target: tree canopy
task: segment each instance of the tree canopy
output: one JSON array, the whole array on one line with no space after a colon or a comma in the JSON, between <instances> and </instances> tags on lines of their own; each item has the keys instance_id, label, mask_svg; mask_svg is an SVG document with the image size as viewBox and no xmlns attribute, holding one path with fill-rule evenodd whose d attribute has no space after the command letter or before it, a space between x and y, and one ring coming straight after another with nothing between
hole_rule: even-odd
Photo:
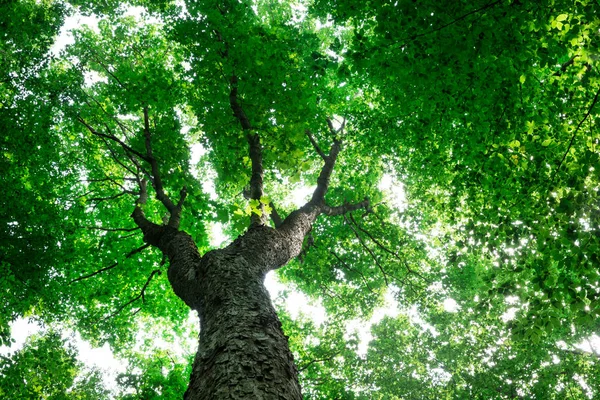
<instances>
[{"instance_id":1,"label":"tree canopy","mask_svg":"<svg viewBox=\"0 0 600 400\"><path fill-rule=\"evenodd\" d=\"M287 289L274 301L298 369L305 399L430 399L593 398L600 395L600 346L596 345L600 318L600 2L592 0L365 1L174 1L164 0L108 1L14 0L0 5L0 181L5 193L0 199L0 344L10 344L10 322L29 317L53 329L8 358L0 370L0 395L20 390L24 398L181 398L188 384L191 357L178 357L148 341L139 350L139 331L151 331L168 343L189 339L188 308L173 292L166 273L169 261L147 243L131 215L140 198L146 175L158 176L143 207L146 218L157 223L177 217L202 254L214 248L214 226L221 226L230 242L246 231L250 220L285 217L297 207L290 199L294 191L316 186L325 160L340 146L326 199L329 205L369 204L366 209L317 218L299 256L276 272ZM96 378L78 381L73 353L56 332L73 329L95 344L109 343L115 353L131 362L110 396ZM307 314L291 315L284 299L297 290L325 309L326 320L317 324ZM97 27L83 25L72 31L74 41L58 52L50 51L66 18L76 14L97 16ZM249 153L245 123L262 143L264 196L253 197L256 154ZM397 311L375 321L366 352L351 327L369 320L391 298ZM381 180L392 181L406 192L404 204L396 204ZM59 384L50 392L48 377L30 369L37 359ZM166 196L175 210L180 198L179 213L165 214ZM151 151L147 133L153 131Z\"/></svg>"}]
</instances>

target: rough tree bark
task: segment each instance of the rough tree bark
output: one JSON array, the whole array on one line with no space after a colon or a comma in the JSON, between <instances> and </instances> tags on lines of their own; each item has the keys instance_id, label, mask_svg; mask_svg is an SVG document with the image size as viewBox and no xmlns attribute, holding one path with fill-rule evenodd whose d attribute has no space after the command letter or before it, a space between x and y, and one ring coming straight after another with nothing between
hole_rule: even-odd
<instances>
[{"instance_id":1,"label":"rough tree bark","mask_svg":"<svg viewBox=\"0 0 600 400\"><path fill-rule=\"evenodd\" d=\"M194 362L189 386L184 398L188 400L241 399L282 399L298 400L302 398L296 367L280 322L264 284L266 272L279 268L300 254L304 240L319 214L338 215L369 206L367 198L360 203L331 207L324 202L329 182L341 144L338 135L343 127L336 131L328 120L333 140L329 155L323 152L309 131L305 133L324 163L311 200L282 221L277 215L272 215L275 227L268 226L264 215L253 214L248 231L225 248L211 251L201 256L191 236L178 228L186 192L183 188L177 205L164 192L157 161L152 152L148 110L144 108L144 129L146 137L146 154L133 154L150 165L149 178L158 200L163 204L170 214L168 222L162 225L151 222L144 215L142 207L148 199L147 181L138 174L139 196L132 218L143 233L145 242L160 249L169 260L168 278L175 293L192 309L198 312L200 319L199 347ZM254 133L249 120L237 100L237 77L231 79L230 105L248 140L252 169L250 184L250 199L260 199L263 195L262 150L258 134ZM139 172L144 169L138 165Z\"/></svg>"}]
</instances>

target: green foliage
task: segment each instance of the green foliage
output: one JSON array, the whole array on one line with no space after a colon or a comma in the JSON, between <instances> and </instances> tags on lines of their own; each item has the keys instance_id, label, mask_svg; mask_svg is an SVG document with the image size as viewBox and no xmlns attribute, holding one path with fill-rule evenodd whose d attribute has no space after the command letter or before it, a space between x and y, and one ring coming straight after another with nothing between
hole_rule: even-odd
<instances>
[{"instance_id":1,"label":"green foliage","mask_svg":"<svg viewBox=\"0 0 600 400\"><path fill-rule=\"evenodd\" d=\"M298 363L307 398L424 399L584 398L598 395L598 354L577 345L597 333L600 314L600 245L598 199L600 172L598 123L600 83L598 35L600 7L596 1L337 1L315 0L304 9L288 1L208 1L179 4L163 1L134 1L157 18L122 16L126 3L71 1L73 11L102 15L97 29L82 27L73 32L74 40L58 57L47 54L69 8L63 2L19 0L0 5L0 26L5 40L0 41L0 183L7 195L0 197L0 345L9 343L9 322L28 315L50 324L74 327L95 343L110 342L115 351L132 359L131 369L121 377L122 398L177 398L185 390L187 369L161 351L144 355L128 352L143 322L184 337L187 309L169 287L166 273L153 275L142 297L136 299L153 270L167 271L156 251L146 248L130 217L139 192L130 170L137 168L120 145L92 134L90 127L118 137L138 152L145 152L144 108L155 133L154 152L162 171L165 190L173 199L184 185L188 192L180 228L190 233L203 253L209 250L208 227L219 221L232 239L246 228L248 216L273 202L283 216L294 210L288 198L295 189L315 184L322 161L304 133L309 129L325 152L333 141L325 120L346 121L341 152L326 200L333 206L370 198L373 210L317 220L301 258L280 269L279 279L323 305L329 319L321 325L279 313ZM0 371L5 383L22 391L51 390L30 366L35 352L60 372L58 394L72 387L75 374L71 354L56 340L35 342ZM251 175L246 139L230 109L231 75L238 76L239 100L263 144L266 198L249 202L242 195ZM358 353L359 338L348 336L348 320L368 320L391 292L401 311L374 324L367 354ZM399 210L378 185L387 174L396 177L406 187L406 204ZM152 198L143 208L148 218L158 222L164 217L162 205ZM216 198L204 192L201 182L214 175ZM193 144L206 150L196 166L190 165ZM43 383L24 385L23 374L31 374ZM443 308L448 298L458 302L457 313Z\"/></svg>"}]
</instances>

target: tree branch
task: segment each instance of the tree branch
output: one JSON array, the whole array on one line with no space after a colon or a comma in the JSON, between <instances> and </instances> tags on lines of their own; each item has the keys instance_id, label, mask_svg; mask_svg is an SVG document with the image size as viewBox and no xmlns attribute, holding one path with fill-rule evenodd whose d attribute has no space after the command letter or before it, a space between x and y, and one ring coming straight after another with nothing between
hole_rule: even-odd
<instances>
[{"instance_id":1,"label":"tree branch","mask_svg":"<svg viewBox=\"0 0 600 400\"><path fill-rule=\"evenodd\" d=\"M156 274L160 275L163 273L157 269L152 271L146 282L142 288L139 294L121 306L113 313L103 319L104 320L110 319L120 313L124 308L133 303L141 298L144 303L145 301L145 292L148 286L153 278Z\"/></svg>"},{"instance_id":2,"label":"tree branch","mask_svg":"<svg viewBox=\"0 0 600 400\"><path fill-rule=\"evenodd\" d=\"M322 213L326 215L331 216L343 215L359 209L368 209L370 202L368 198L365 198L364 200L358 203L352 204L345 204L341 206L333 207L326 205L322 205Z\"/></svg>"},{"instance_id":3,"label":"tree branch","mask_svg":"<svg viewBox=\"0 0 600 400\"><path fill-rule=\"evenodd\" d=\"M230 79L230 84L231 88L229 97L230 105L235 117L240 123L244 131L253 129L248 118L243 109L239 103L238 96L238 78L236 75L232 75Z\"/></svg>"},{"instance_id":4,"label":"tree branch","mask_svg":"<svg viewBox=\"0 0 600 400\"><path fill-rule=\"evenodd\" d=\"M238 95L238 80L237 76L233 75L230 79L230 86L231 88L229 98L230 106L236 119L239 121L243 131L246 133L246 137L249 145L249 155L252 165L252 169L250 183L250 199L259 201L263 195L263 180L264 172L263 167L262 148L259 135L250 133L253 128L248 118L239 102ZM264 208L262 203L258 203L262 214L251 213L251 226L264 225Z\"/></svg>"},{"instance_id":5,"label":"tree branch","mask_svg":"<svg viewBox=\"0 0 600 400\"><path fill-rule=\"evenodd\" d=\"M338 355L340 353L335 353L331 355L331 356L319 359L314 359L310 361L301 367L298 367L298 371L300 372L305 370L310 366L313 364L317 363L330 361Z\"/></svg>"},{"instance_id":6,"label":"tree branch","mask_svg":"<svg viewBox=\"0 0 600 400\"><path fill-rule=\"evenodd\" d=\"M135 175L135 171L134 171L122 162L119 157L109 144L109 141L105 138L101 138L101 140L105 143L106 147L111 155L111 156L116 163L120 165L127 171ZM132 158L136 156L129 154L125 152Z\"/></svg>"},{"instance_id":7,"label":"tree branch","mask_svg":"<svg viewBox=\"0 0 600 400\"><path fill-rule=\"evenodd\" d=\"M310 203L317 205L324 204L324 198L328 190L331 175L334 168L337 157L341 149L341 141L335 139L332 145L328 156L324 160L325 162L318 177L317 182L317 186L311 198Z\"/></svg>"},{"instance_id":8,"label":"tree branch","mask_svg":"<svg viewBox=\"0 0 600 400\"><path fill-rule=\"evenodd\" d=\"M309 139L312 145L316 151L321 157L324 161L327 161L327 157L324 153L320 148L317 143L314 137L310 131L306 129L305 133Z\"/></svg>"},{"instance_id":9,"label":"tree branch","mask_svg":"<svg viewBox=\"0 0 600 400\"><path fill-rule=\"evenodd\" d=\"M330 250L329 253L333 255L339 262L342 266L344 268L353 272L354 272L358 273L361 277L367 288L370 292L374 294L374 292L370 285L369 285L368 281L365 276L362 272L352 267L344 261L334 252Z\"/></svg>"},{"instance_id":10,"label":"tree branch","mask_svg":"<svg viewBox=\"0 0 600 400\"><path fill-rule=\"evenodd\" d=\"M416 275L425 281L427 281L420 273L410 268L404 257L402 257L396 252L394 252L384 245L378 240L368 231L358 224L352 215L353 214L349 214L350 221L361 231L367 235L371 241L372 241L381 249L385 252L391 255L403 264L406 269L408 273Z\"/></svg>"},{"instance_id":11,"label":"tree branch","mask_svg":"<svg viewBox=\"0 0 600 400\"><path fill-rule=\"evenodd\" d=\"M269 202L269 206L271 210L270 216L275 226L275 228L279 228L282 224L283 220L277 211L275 206L273 202Z\"/></svg>"},{"instance_id":12,"label":"tree branch","mask_svg":"<svg viewBox=\"0 0 600 400\"><path fill-rule=\"evenodd\" d=\"M156 193L156 197L167 209L171 213L175 210L175 206L168 196L165 194L159 170L157 161L153 154L151 143L151 137L149 123L148 107L146 105L143 109L144 121L144 128L146 152L146 160L151 164L152 183Z\"/></svg>"},{"instance_id":13,"label":"tree branch","mask_svg":"<svg viewBox=\"0 0 600 400\"><path fill-rule=\"evenodd\" d=\"M553 182L559 170L566 158L574 142L577 133L580 128L590 115L594 107L598 101L600 93L600 88L596 93L594 98L585 115L581 121L578 124L574 132L567 148L554 173L551 182Z\"/></svg>"},{"instance_id":14,"label":"tree branch","mask_svg":"<svg viewBox=\"0 0 600 400\"><path fill-rule=\"evenodd\" d=\"M100 132L96 130L83 119L83 118L78 115L77 120L85 126L93 135L104 138L109 139L117 143L125 150L130 153L134 154L144 160L149 161L146 156L137 151L119 139L117 137Z\"/></svg>"},{"instance_id":15,"label":"tree branch","mask_svg":"<svg viewBox=\"0 0 600 400\"><path fill-rule=\"evenodd\" d=\"M96 206L101 202L103 201L112 200L123 196L129 194L136 194L130 191L124 191L117 194L111 196L103 197L94 197L89 199L89 201L91 201L96 202Z\"/></svg>"},{"instance_id":16,"label":"tree branch","mask_svg":"<svg viewBox=\"0 0 600 400\"><path fill-rule=\"evenodd\" d=\"M497 0L487 4L477 9L471 11L453 20L434 29L424 32L417 34L411 36L401 40L403 43L407 40L414 40L420 37L426 36L439 31L460 21L464 19L473 14L483 11L496 5L502 2L502 0ZM404 43L400 46L402 47L405 45ZM398 41L394 43L401 42Z\"/></svg>"},{"instance_id":17,"label":"tree branch","mask_svg":"<svg viewBox=\"0 0 600 400\"><path fill-rule=\"evenodd\" d=\"M99 230L112 232L119 231L132 232L140 229L139 227L129 228L108 228L100 227L88 226L83 228L93 230Z\"/></svg>"},{"instance_id":18,"label":"tree branch","mask_svg":"<svg viewBox=\"0 0 600 400\"><path fill-rule=\"evenodd\" d=\"M87 279L106 271L111 269L117 266L119 262L117 261L112 264L106 267L100 269L94 272L80 277L72 280L68 283L70 284ZM131 258L134 255L139 253L151 245L145 244L129 252L125 257L125 259Z\"/></svg>"},{"instance_id":19,"label":"tree branch","mask_svg":"<svg viewBox=\"0 0 600 400\"><path fill-rule=\"evenodd\" d=\"M387 278L387 274L379 262L376 256L373 252L366 244L351 223L348 223L348 225L351 229L355 235L362 247L368 252L375 263L383 275L386 286L390 286ZM344 219L348 222L348 220L344 215Z\"/></svg>"}]
</instances>

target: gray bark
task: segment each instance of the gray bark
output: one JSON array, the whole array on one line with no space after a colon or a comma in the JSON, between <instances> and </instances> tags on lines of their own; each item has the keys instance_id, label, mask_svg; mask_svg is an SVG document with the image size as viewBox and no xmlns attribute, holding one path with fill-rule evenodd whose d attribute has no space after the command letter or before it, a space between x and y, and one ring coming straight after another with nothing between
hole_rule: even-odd
<instances>
[{"instance_id":1,"label":"gray bark","mask_svg":"<svg viewBox=\"0 0 600 400\"><path fill-rule=\"evenodd\" d=\"M277 229L262 225L251 226L247 232L225 248L209 252L201 257L190 235L169 226L161 226L146 220L138 206L133 214L134 219L143 232L145 241L157 247L168 256L170 262L168 277L175 293L191 308L198 311L200 319L199 347L194 362L189 387L185 395L186 400L215 399L282 399L298 400L302 398L297 371L288 343L264 283L265 273L282 266L300 253L304 238L323 208L310 203L304 207L290 214Z\"/></svg>"}]
</instances>

